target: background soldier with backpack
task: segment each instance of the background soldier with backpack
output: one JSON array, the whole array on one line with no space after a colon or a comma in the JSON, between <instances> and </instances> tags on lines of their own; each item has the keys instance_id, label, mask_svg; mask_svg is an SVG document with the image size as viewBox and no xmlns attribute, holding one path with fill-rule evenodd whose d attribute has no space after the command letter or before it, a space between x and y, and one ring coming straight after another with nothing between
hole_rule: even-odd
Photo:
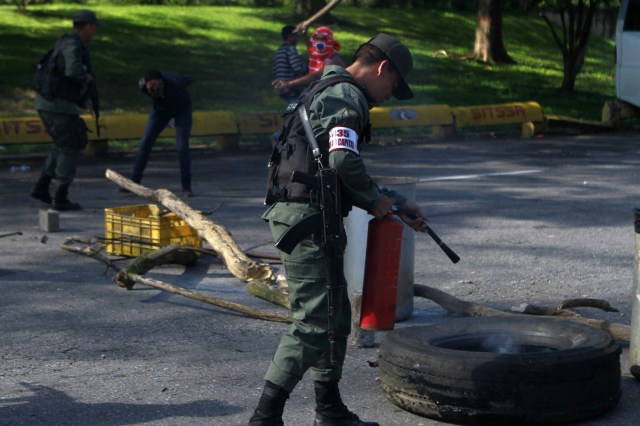
<instances>
[{"instance_id":1,"label":"background soldier with backpack","mask_svg":"<svg viewBox=\"0 0 640 426\"><path fill-rule=\"evenodd\" d=\"M31 192L31 196L48 204L52 202L53 208L60 211L81 209L81 205L68 201L68 189L74 179L80 153L87 143L87 126L79 115L79 107L93 110L89 97L92 87L95 83L95 76L92 69L87 45L94 37L99 23L95 13L89 10L79 10L73 18L73 29L59 39L54 46L41 60L34 78L36 93L35 105L39 115L47 131L54 141L54 145L50 151L39 179ZM57 181L57 188L52 199L49 190L50 183L54 177Z\"/></svg>"},{"instance_id":2,"label":"background soldier with backpack","mask_svg":"<svg viewBox=\"0 0 640 426\"><path fill-rule=\"evenodd\" d=\"M377 186L367 173L360 152L369 139L369 110L392 97L402 100L412 98L413 94L405 79L413 65L411 53L399 40L386 34L379 34L358 48L352 65L345 69L335 65L326 66L320 80L310 85L308 93L301 97L298 105L292 104L285 116L285 125L271 157L266 203L271 206L261 217L267 220L275 241L302 219L322 210L315 202L314 189L292 178L292 170L314 176L321 167L334 169L339 177L340 208L334 209L344 215L353 204L380 218L390 214L396 202L415 215L414 219L399 215L413 229L424 232L426 216L417 204L396 193ZM308 370L314 383L316 398L315 426L339 426L374 425L379 423L362 421L344 405L338 389L338 382L341 378L351 318L344 275L340 267L345 244L329 245L319 232L307 236L290 253L280 252L287 278L293 322L282 338L265 376L266 383L258 405L248 424L252 426L282 425L283 410L290 393ZM339 293L332 303L327 288L333 276L338 277ZM317 141L320 165L312 155L312 138ZM331 310L336 312L333 325L329 324L329 304L334 303ZM298 108L307 109L308 120L303 120ZM334 346L330 340L331 334L335 339Z\"/></svg>"}]
</instances>

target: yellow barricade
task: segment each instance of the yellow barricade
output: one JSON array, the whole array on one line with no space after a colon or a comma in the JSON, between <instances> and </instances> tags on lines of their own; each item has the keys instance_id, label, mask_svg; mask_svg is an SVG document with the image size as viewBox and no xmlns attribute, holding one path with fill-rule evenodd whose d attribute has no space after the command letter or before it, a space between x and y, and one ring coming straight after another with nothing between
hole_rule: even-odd
<instances>
[{"instance_id":1,"label":"yellow barricade","mask_svg":"<svg viewBox=\"0 0 640 426\"><path fill-rule=\"evenodd\" d=\"M81 115L89 129L88 136L89 140L109 140L138 139L142 136L148 118L147 114L126 114L121 115L105 115L100 118L100 137L98 137L94 118L89 115ZM0 144L17 144L44 143L52 141L38 117L0 118ZM235 134L238 134L238 125L235 114L230 112L193 112L192 136ZM167 127L159 136L168 137L175 136L174 128Z\"/></svg>"},{"instance_id":2,"label":"yellow barricade","mask_svg":"<svg viewBox=\"0 0 640 426\"><path fill-rule=\"evenodd\" d=\"M469 127L493 125L497 125L532 122L537 123L543 122L544 118L540 105L535 102L528 102L524 103L512 103L493 105L485 105L462 107L451 107L455 122L455 127Z\"/></svg>"},{"instance_id":3,"label":"yellow barricade","mask_svg":"<svg viewBox=\"0 0 640 426\"><path fill-rule=\"evenodd\" d=\"M141 137L144 131L148 117L146 114L134 114L130 115L114 115L101 117L100 121L101 127L101 135L99 139L95 131L95 122L91 116L82 116L85 120L92 131L89 135L90 140L105 139L137 139ZM237 134L238 130L234 114L229 112L194 112L191 136L200 136L222 134ZM168 125L159 136L162 137L170 137L175 136L175 129Z\"/></svg>"},{"instance_id":4,"label":"yellow barricade","mask_svg":"<svg viewBox=\"0 0 640 426\"><path fill-rule=\"evenodd\" d=\"M388 128L433 126L434 134L444 135L452 132L453 127L465 127L523 123L523 132L525 128L532 128L528 133L533 133L544 119L540 105L534 102L485 105L465 107L450 107L446 105L422 105L398 107L379 107L371 110L371 121L374 128ZM211 112L193 112L192 136L218 136L221 140L235 138L242 134L270 134L280 129L283 123L282 112L246 113L236 113L220 111ZM101 116L100 138L97 134L95 120L89 115L82 115L90 131L88 135L91 141L100 141L124 139L139 139L143 133L147 120L147 114L124 114ZM46 143L51 141L38 117L0 118L0 145L13 144ZM169 127L161 133L161 137L175 137L175 130Z\"/></svg>"},{"instance_id":5,"label":"yellow barricade","mask_svg":"<svg viewBox=\"0 0 640 426\"><path fill-rule=\"evenodd\" d=\"M453 117L450 106L445 105L424 105L420 106L392 107L378 107L371 110L371 117L372 127L377 128L414 127L421 126L442 126L453 125Z\"/></svg>"},{"instance_id":6,"label":"yellow barricade","mask_svg":"<svg viewBox=\"0 0 640 426\"><path fill-rule=\"evenodd\" d=\"M236 113L235 117L238 127L238 133L243 134L270 134L281 129L283 122L283 117L282 112L266 112L264 113Z\"/></svg>"},{"instance_id":7,"label":"yellow barricade","mask_svg":"<svg viewBox=\"0 0 640 426\"><path fill-rule=\"evenodd\" d=\"M37 117L8 118L0 119L0 145L9 144L19 144L38 143L51 141L51 138L47 135L40 119Z\"/></svg>"}]
</instances>

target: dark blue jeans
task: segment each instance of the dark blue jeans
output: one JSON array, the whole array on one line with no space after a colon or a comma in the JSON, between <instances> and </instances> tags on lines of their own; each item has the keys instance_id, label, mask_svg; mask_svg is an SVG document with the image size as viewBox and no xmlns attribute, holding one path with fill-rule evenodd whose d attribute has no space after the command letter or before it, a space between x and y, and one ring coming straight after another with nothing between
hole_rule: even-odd
<instances>
[{"instance_id":1,"label":"dark blue jeans","mask_svg":"<svg viewBox=\"0 0 640 426\"><path fill-rule=\"evenodd\" d=\"M132 180L140 184L152 149L159 135L169 122L171 118L174 118L175 124L177 148L179 159L182 190L191 190L191 159L189 147L189 139L192 126L192 109L189 107L174 116L152 109L149 116L140 144L133 167Z\"/></svg>"}]
</instances>

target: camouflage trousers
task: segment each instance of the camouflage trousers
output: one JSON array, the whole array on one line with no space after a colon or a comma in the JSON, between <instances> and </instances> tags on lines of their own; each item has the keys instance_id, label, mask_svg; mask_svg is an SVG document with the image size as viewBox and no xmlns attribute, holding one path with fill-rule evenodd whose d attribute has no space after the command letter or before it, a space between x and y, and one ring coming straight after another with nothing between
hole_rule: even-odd
<instances>
[{"instance_id":1,"label":"camouflage trousers","mask_svg":"<svg viewBox=\"0 0 640 426\"><path fill-rule=\"evenodd\" d=\"M279 252L284 265L289 288L289 297L293 322L282 338L265 376L265 379L290 392L308 370L313 381L335 381L341 378L348 336L351 324L351 313L344 273L340 273L342 287L337 308L339 313L336 321L337 343L337 362L331 363L329 353L328 320L328 302L327 285L328 281L327 254L318 236L312 235L305 239L290 254ZM316 211L309 203L290 203L278 202L264 213L262 218L268 221L275 241L294 223L303 217ZM344 246L334 255L342 257L344 253Z\"/></svg>"},{"instance_id":2,"label":"camouflage trousers","mask_svg":"<svg viewBox=\"0 0 640 426\"><path fill-rule=\"evenodd\" d=\"M74 179L80 154L88 142L87 135L87 127L84 121L77 115L63 114L39 110L38 113L47 131L54 141L54 145L51 149L45 162L43 173L57 180L59 185L70 185Z\"/></svg>"}]
</instances>

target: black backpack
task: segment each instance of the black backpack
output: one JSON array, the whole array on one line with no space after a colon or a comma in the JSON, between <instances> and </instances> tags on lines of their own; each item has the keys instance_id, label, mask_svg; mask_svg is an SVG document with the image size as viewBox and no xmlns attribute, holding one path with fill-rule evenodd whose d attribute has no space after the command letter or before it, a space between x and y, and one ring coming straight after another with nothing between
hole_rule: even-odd
<instances>
[{"instance_id":1,"label":"black backpack","mask_svg":"<svg viewBox=\"0 0 640 426\"><path fill-rule=\"evenodd\" d=\"M270 205L280 201L293 201L308 200L311 196L310 189L301 183L291 181L291 175L292 171L298 171L311 175L315 174L317 166L313 159L302 123L297 112L298 108L309 108L314 96L330 86L340 83L346 82L361 88L351 76L337 75L313 83L299 98L297 102L290 105L284 115L284 125L274 146L268 167L267 182L267 193L265 199L265 204ZM328 152L324 152L326 162Z\"/></svg>"},{"instance_id":2,"label":"black backpack","mask_svg":"<svg viewBox=\"0 0 640 426\"><path fill-rule=\"evenodd\" d=\"M57 70L56 62L61 46L60 40L55 45L42 56L36 67L36 71L33 78L33 85L36 92L49 101L54 100L54 94L59 78Z\"/></svg>"},{"instance_id":3,"label":"black backpack","mask_svg":"<svg viewBox=\"0 0 640 426\"><path fill-rule=\"evenodd\" d=\"M68 79L65 79L63 73L58 69L57 60L62 48L64 42L70 34L66 34L59 38L53 47L45 53L38 63L33 78L33 83L35 91L48 101L52 101L58 97L74 102L79 102L81 98L81 85Z\"/></svg>"}]
</instances>

